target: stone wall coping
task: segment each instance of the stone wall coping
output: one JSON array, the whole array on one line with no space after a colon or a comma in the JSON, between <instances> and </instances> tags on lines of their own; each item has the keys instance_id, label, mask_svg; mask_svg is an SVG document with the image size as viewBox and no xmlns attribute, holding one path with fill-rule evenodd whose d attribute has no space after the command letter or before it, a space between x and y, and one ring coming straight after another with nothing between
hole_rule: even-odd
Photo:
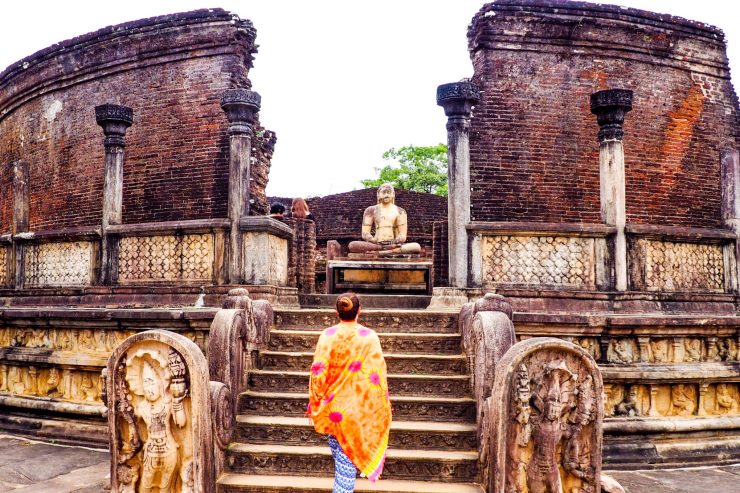
<instances>
[{"instance_id":1,"label":"stone wall coping","mask_svg":"<svg viewBox=\"0 0 740 493\"><path fill-rule=\"evenodd\" d=\"M465 226L468 230L478 233L486 233L491 232L500 235L525 236L543 235L548 236L570 236L593 237L605 237L611 235L616 234L617 228L602 224L572 223L550 223L528 222L492 222L474 221Z\"/></svg>"},{"instance_id":2,"label":"stone wall coping","mask_svg":"<svg viewBox=\"0 0 740 493\"><path fill-rule=\"evenodd\" d=\"M95 371L99 371L102 367L106 366L108 355L106 351L101 352L98 356L81 353L75 353L71 351L52 350L42 347L37 348L19 347L2 347L0 350L0 359L4 362L16 362L31 365L37 364L44 365L51 365L64 368L71 368Z\"/></svg>"},{"instance_id":3,"label":"stone wall coping","mask_svg":"<svg viewBox=\"0 0 740 493\"><path fill-rule=\"evenodd\" d=\"M0 235L0 244L7 244L12 243L12 234L9 233L7 234Z\"/></svg>"},{"instance_id":4,"label":"stone wall coping","mask_svg":"<svg viewBox=\"0 0 740 493\"><path fill-rule=\"evenodd\" d=\"M230 221L227 219L201 219L199 220L175 221L144 223L113 225L108 226L105 230L109 233L113 233L123 236L132 236L165 235L179 233L189 233L212 232L219 230L227 230L230 226Z\"/></svg>"},{"instance_id":5,"label":"stone wall coping","mask_svg":"<svg viewBox=\"0 0 740 493\"><path fill-rule=\"evenodd\" d=\"M717 242L723 240L733 240L738 237L734 231L727 229L697 228L657 225L627 224L624 231L628 234L645 238L664 240L679 240L695 242L699 242L705 240Z\"/></svg>"},{"instance_id":6,"label":"stone wall coping","mask_svg":"<svg viewBox=\"0 0 740 493\"><path fill-rule=\"evenodd\" d=\"M430 269L434 262L421 260L396 261L377 259L372 260L329 260L326 264L330 267L364 269L400 269L404 270L413 269Z\"/></svg>"},{"instance_id":7,"label":"stone wall coping","mask_svg":"<svg viewBox=\"0 0 740 493\"><path fill-rule=\"evenodd\" d=\"M605 418L603 428L604 434L612 435L642 433L666 433L700 431L740 429L740 416L698 416L684 417L674 416L669 418L663 417L643 417L615 417Z\"/></svg>"},{"instance_id":8,"label":"stone wall coping","mask_svg":"<svg viewBox=\"0 0 740 493\"><path fill-rule=\"evenodd\" d=\"M688 362L666 364L644 363L629 364L607 364L601 363L599 366L606 382L619 381L632 381L642 383L694 383L698 380L706 383L725 382L740 382L740 362Z\"/></svg>"},{"instance_id":9,"label":"stone wall coping","mask_svg":"<svg viewBox=\"0 0 740 493\"><path fill-rule=\"evenodd\" d=\"M241 231L258 232L263 232L271 234L278 237L288 239L293 237L293 229L281 221L268 216L249 216L241 219L239 225Z\"/></svg>"},{"instance_id":10,"label":"stone wall coping","mask_svg":"<svg viewBox=\"0 0 740 493\"><path fill-rule=\"evenodd\" d=\"M548 313L514 312L514 323L585 325L593 329L594 333L600 333L602 329L608 327L621 329L619 334L624 335L638 332L631 330L626 331L623 329L639 329L645 327L649 327L648 331L653 331L659 327L673 328L680 327L690 327L694 330L699 330L703 328L732 327L732 332L737 331L736 327L740 326L740 315L722 316L717 316L693 314L671 315L660 313L651 313L623 315L606 313L578 314L554 314ZM672 331L671 335L678 335L678 332ZM521 327L517 326L518 333ZM643 331L639 331L643 336Z\"/></svg>"},{"instance_id":11,"label":"stone wall coping","mask_svg":"<svg viewBox=\"0 0 740 493\"><path fill-rule=\"evenodd\" d=\"M0 308L0 320L38 318L45 319L44 326L53 325L53 319L96 320L116 322L117 321L160 321L211 320L219 308L177 309L155 308L73 308L51 307L31 307L15 308ZM111 329L118 329L116 325L112 325Z\"/></svg>"},{"instance_id":12,"label":"stone wall coping","mask_svg":"<svg viewBox=\"0 0 740 493\"><path fill-rule=\"evenodd\" d=\"M101 235L100 227L83 227L67 228L55 230L50 230L34 232L21 232L11 236L14 241L43 242L72 241L92 241L100 239Z\"/></svg>"},{"instance_id":13,"label":"stone wall coping","mask_svg":"<svg viewBox=\"0 0 740 493\"><path fill-rule=\"evenodd\" d=\"M706 292L626 292L585 290L577 291L552 288L521 288L497 287L496 292L511 299L522 298L556 298L601 301L633 301L637 300L658 301L718 302L727 303L733 303L736 296L730 293Z\"/></svg>"},{"instance_id":14,"label":"stone wall coping","mask_svg":"<svg viewBox=\"0 0 740 493\"><path fill-rule=\"evenodd\" d=\"M33 397L5 395L0 395L0 406L5 408L10 407L24 409L33 409L49 411L56 413L82 415L98 417L105 416L106 410L105 406L96 404L86 404L51 400L45 397Z\"/></svg>"}]
</instances>

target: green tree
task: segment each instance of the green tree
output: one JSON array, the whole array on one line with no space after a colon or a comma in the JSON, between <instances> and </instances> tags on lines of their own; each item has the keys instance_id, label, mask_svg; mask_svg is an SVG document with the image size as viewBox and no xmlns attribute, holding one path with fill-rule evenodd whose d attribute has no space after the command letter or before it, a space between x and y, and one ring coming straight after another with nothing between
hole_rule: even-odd
<instances>
[{"instance_id":1,"label":"green tree","mask_svg":"<svg viewBox=\"0 0 740 493\"><path fill-rule=\"evenodd\" d=\"M377 187L389 181L395 188L436 194L442 196L448 196L447 173L448 162L447 153L447 145L439 144L435 146L406 146L399 149L392 148L383 153L383 159L390 163L381 168L375 168L378 173L378 178L361 180L362 185L367 188Z\"/></svg>"}]
</instances>

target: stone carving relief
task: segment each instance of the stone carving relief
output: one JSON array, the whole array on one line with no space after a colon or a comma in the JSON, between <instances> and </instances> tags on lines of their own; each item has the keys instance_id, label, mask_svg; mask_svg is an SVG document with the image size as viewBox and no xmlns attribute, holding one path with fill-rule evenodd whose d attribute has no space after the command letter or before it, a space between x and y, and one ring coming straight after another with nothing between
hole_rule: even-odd
<instances>
[{"instance_id":1,"label":"stone carving relief","mask_svg":"<svg viewBox=\"0 0 740 493\"><path fill-rule=\"evenodd\" d=\"M213 276L214 242L213 233L196 234L122 237L119 242L119 264L118 279L120 283L145 281L150 282L157 282L181 280L188 281L211 281Z\"/></svg>"},{"instance_id":2,"label":"stone carving relief","mask_svg":"<svg viewBox=\"0 0 740 493\"><path fill-rule=\"evenodd\" d=\"M501 360L492 396L492 405L501 406L494 414L494 436L491 442L492 455L495 459L495 470L491 477L491 491L498 493L536 493L595 492L598 488L601 465L601 434L603 401L601 376L593 359L581 348L571 343L551 338L534 338L515 344Z\"/></svg>"},{"instance_id":3,"label":"stone carving relief","mask_svg":"<svg viewBox=\"0 0 740 493\"><path fill-rule=\"evenodd\" d=\"M716 385L715 390L715 414L722 415L735 415L739 414L740 406L740 395L737 384L721 383Z\"/></svg>"},{"instance_id":4,"label":"stone carving relief","mask_svg":"<svg viewBox=\"0 0 740 493\"><path fill-rule=\"evenodd\" d=\"M108 354L127 338L133 335L135 331L125 330L77 329L47 329L25 328L0 328L0 347L18 347L51 349L57 351L66 351L78 353L97 354Z\"/></svg>"},{"instance_id":5,"label":"stone carving relief","mask_svg":"<svg viewBox=\"0 0 740 493\"><path fill-rule=\"evenodd\" d=\"M689 417L697 415L705 416L740 415L740 384L732 382L710 384L694 384L686 383L664 384L605 384L605 417L632 417L641 416L664 417Z\"/></svg>"},{"instance_id":6,"label":"stone carving relief","mask_svg":"<svg viewBox=\"0 0 740 493\"><path fill-rule=\"evenodd\" d=\"M644 252L645 270L645 284L648 291L724 291L724 265L722 249L722 245L710 244L684 243L641 239L636 242L638 251Z\"/></svg>"},{"instance_id":7,"label":"stone carving relief","mask_svg":"<svg viewBox=\"0 0 740 493\"><path fill-rule=\"evenodd\" d=\"M555 237L549 236L484 236L482 241L483 273L483 285L512 284L545 285L584 288L595 288L595 251L594 238Z\"/></svg>"},{"instance_id":8,"label":"stone carving relief","mask_svg":"<svg viewBox=\"0 0 740 493\"><path fill-rule=\"evenodd\" d=\"M638 360L638 352L635 341L629 338L621 338L619 339L615 339L610 342L607 353L607 360L611 363L628 364Z\"/></svg>"},{"instance_id":9,"label":"stone carving relief","mask_svg":"<svg viewBox=\"0 0 740 493\"><path fill-rule=\"evenodd\" d=\"M2 363L0 367L0 393L8 394L23 397L45 397L57 400L81 403L100 404L102 384L99 374L96 372L67 367L25 366Z\"/></svg>"},{"instance_id":10,"label":"stone carving relief","mask_svg":"<svg viewBox=\"0 0 740 493\"><path fill-rule=\"evenodd\" d=\"M30 286L85 286L91 284L92 276L93 243L89 242L77 241L79 242L70 242L30 244L25 247L25 285Z\"/></svg>"},{"instance_id":11,"label":"stone carving relief","mask_svg":"<svg viewBox=\"0 0 740 493\"><path fill-rule=\"evenodd\" d=\"M137 334L125 341L111 356L105 371L107 393L108 419L111 442L112 492L147 492L180 493L203 491L203 471L209 471L212 463L209 393L205 357L193 343L181 335L155 330Z\"/></svg>"}]
</instances>

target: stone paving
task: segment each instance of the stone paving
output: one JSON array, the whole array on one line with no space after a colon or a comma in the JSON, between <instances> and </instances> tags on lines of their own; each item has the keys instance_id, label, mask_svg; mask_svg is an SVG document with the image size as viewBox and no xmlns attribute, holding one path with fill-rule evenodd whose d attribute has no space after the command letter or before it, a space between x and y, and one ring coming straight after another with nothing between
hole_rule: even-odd
<instances>
[{"instance_id":1,"label":"stone paving","mask_svg":"<svg viewBox=\"0 0 740 493\"><path fill-rule=\"evenodd\" d=\"M56 445L9 435L0 435L0 492L27 493L104 493L109 471L107 451L88 448ZM727 493L740 492L740 464L732 466L673 470L625 471L605 471L620 482L627 493Z\"/></svg>"}]
</instances>

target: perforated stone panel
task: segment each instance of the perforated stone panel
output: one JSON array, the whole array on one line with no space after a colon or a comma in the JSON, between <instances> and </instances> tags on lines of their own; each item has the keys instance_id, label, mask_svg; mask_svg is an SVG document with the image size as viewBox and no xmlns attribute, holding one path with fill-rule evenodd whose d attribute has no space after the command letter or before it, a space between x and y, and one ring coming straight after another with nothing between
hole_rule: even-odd
<instances>
[{"instance_id":1,"label":"perforated stone panel","mask_svg":"<svg viewBox=\"0 0 740 493\"><path fill-rule=\"evenodd\" d=\"M91 284L93 253L93 243L80 241L75 242L45 243L25 246L25 286L83 286Z\"/></svg>"},{"instance_id":2,"label":"perforated stone panel","mask_svg":"<svg viewBox=\"0 0 740 493\"><path fill-rule=\"evenodd\" d=\"M483 273L484 285L506 284L546 285L581 288L595 288L595 258L593 238L581 238L542 236L485 236L482 241Z\"/></svg>"},{"instance_id":3,"label":"perforated stone panel","mask_svg":"<svg viewBox=\"0 0 740 493\"><path fill-rule=\"evenodd\" d=\"M672 291L701 290L724 291L724 267L723 254L721 245L709 244L684 243L650 240L638 240L639 245L645 253L645 280L647 289L651 291Z\"/></svg>"},{"instance_id":4,"label":"perforated stone panel","mask_svg":"<svg viewBox=\"0 0 740 493\"><path fill-rule=\"evenodd\" d=\"M200 234L124 237L120 239L119 250L119 266L118 277L119 283L144 282L161 282L181 280L190 281L211 281L213 274L213 234Z\"/></svg>"},{"instance_id":5,"label":"perforated stone panel","mask_svg":"<svg viewBox=\"0 0 740 493\"><path fill-rule=\"evenodd\" d=\"M7 270L8 252L9 248L4 246L0 247L0 286L6 285L7 279Z\"/></svg>"}]
</instances>

